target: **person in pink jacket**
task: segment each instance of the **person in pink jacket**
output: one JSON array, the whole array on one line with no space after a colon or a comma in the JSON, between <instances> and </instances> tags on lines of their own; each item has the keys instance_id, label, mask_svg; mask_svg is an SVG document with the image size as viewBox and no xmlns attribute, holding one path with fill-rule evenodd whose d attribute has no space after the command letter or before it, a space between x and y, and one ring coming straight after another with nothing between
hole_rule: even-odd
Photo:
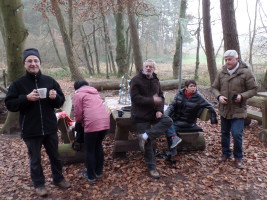
<instances>
[{"instance_id":1,"label":"person in pink jacket","mask_svg":"<svg viewBox=\"0 0 267 200\"><path fill-rule=\"evenodd\" d=\"M103 149L102 142L110 127L110 117L97 90L93 87L90 87L88 82L81 80L74 83L75 94L73 99L74 111L74 115L76 123L82 123L84 130L85 161L85 165L87 170L82 173L83 177L88 179L89 182L94 182L98 178L102 177L104 160L104 153Z\"/></svg>"}]
</instances>

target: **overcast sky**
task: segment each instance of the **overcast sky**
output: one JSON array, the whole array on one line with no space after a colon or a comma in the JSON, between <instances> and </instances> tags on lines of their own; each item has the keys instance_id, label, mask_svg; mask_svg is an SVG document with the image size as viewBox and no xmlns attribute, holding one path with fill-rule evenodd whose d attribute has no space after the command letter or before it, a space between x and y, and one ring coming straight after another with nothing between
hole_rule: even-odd
<instances>
[{"instance_id":1,"label":"overcast sky","mask_svg":"<svg viewBox=\"0 0 267 200\"><path fill-rule=\"evenodd\" d=\"M252 25L253 23L255 12L255 4L256 0L239 0L235 0L236 16L237 29L238 31L241 49L242 52L242 48L246 48L246 47L248 43L248 37L249 23L247 11L246 1L248 2L250 16L252 20ZM212 26L213 38L215 49L219 46L222 38L222 30L220 10L220 0L210 0L211 4L211 21L216 20L216 23ZM188 0L188 4L187 13L193 15L197 17L198 1L199 0ZM267 14L267 0L260 0L260 5L264 9L266 14ZM258 16L257 25L262 26L259 15ZM267 20L265 17L265 22L267 25ZM203 34L202 36L202 41L203 39ZM202 13L202 9L201 7L201 11Z\"/></svg>"}]
</instances>

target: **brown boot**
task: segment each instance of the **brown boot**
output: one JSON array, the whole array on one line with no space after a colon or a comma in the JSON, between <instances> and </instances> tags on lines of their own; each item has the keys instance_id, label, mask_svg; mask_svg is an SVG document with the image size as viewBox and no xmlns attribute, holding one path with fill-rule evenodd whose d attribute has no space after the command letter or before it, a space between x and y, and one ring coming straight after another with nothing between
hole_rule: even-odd
<instances>
[{"instance_id":1,"label":"brown boot","mask_svg":"<svg viewBox=\"0 0 267 200\"><path fill-rule=\"evenodd\" d=\"M152 178L159 179L160 177L160 176L157 170L149 170L149 174Z\"/></svg>"},{"instance_id":2,"label":"brown boot","mask_svg":"<svg viewBox=\"0 0 267 200\"><path fill-rule=\"evenodd\" d=\"M54 184L59 187L63 189L66 189L70 187L70 183L68 182L64 179L62 181L55 183Z\"/></svg>"},{"instance_id":3,"label":"brown boot","mask_svg":"<svg viewBox=\"0 0 267 200\"><path fill-rule=\"evenodd\" d=\"M235 159L235 160L234 164L235 162L235 167L240 169L244 169L244 165L242 164L242 160L240 159Z\"/></svg>"},{"instance_id":4,"label":"brown boot","mask_svg":"<svg viewBox=\"0 0 267 200\"><path fill-rule=\"evenodd\" d=\"M230 159L224 155L222 155L222 156L218 158L218 162L224 162L228 160L226 159Z\"/></svg>"},{"instance_id":5,"label":"brown boot","mask_svg":"<svg viewBox=\"0 0 267 200\"><path fill-rule=\"evenodd\" d=\"M36 190L36 194L39 196L44 197L48 195L46 188L43 186L41 187L39 187L34 190Z\"/></svg>"}]
</instances>

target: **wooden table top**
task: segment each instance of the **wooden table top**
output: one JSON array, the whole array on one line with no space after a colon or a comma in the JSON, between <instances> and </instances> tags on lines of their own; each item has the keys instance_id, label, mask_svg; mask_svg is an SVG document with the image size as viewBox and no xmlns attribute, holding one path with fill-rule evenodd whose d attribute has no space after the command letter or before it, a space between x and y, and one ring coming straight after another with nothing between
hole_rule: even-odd
<instances>
[{"instance_id":1,"label":"wooden table top","mask_svg":"<svg viewBox=\"0 0 267 200\"><path fill-rule=\"evenodd\" d=\"M267 97L267 92L259 92L258 91L257 96L266 97Z\"/></svg>"}]
</instances>

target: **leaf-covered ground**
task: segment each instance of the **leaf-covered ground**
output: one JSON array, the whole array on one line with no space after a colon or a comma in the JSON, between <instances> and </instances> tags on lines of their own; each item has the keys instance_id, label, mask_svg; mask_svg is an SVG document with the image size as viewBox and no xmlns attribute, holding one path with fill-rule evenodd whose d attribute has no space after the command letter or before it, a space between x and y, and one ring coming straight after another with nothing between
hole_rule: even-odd
<instances>
[{"instance_id":1,"label":"leaf-covered ground","mask_svg":"<svg viewBox=\"0 0 267 200\"><path fill-rule=\"evenodd\" d=\"M112 153L114 142L114 134L108 134L104 141L105 160L103 177L91 186L86 180L81 177L81 173L84 169L84 163L64 165L63 172L66 179L71 182L72 187L66 190L62 190L53 185L52 181L49 161L43 149L42 154L42 163L49 195L46 199L144 199L212 199L246 199L250 200L261 199L267 199L267 154L266 147L258 138L258 134L262 127L254 120L250 126L246 127L243 136L244 161L245 169L241 170L234 167L233 163L233 159L224 163L218 163L217 158L221 155L220 138L220 123L216 129L211 128L210 122L206 122L198 121L198 124L203 128L206 141L206 151L180 152L173 159L177 161L173 165L161 158L157 157L157 168L161 175L160 179L156 180L149 177L146 168L141 152L128 152L126 158L113 158ZM32 185L29 172L29 163L26 146L19 136L0 135L0 199L38 199ZM157 140L158 146L158 150L162 152L166 151L166 141L164 135ZM73 92L68 86L65 90L65 94ZM112 91L103 95L115 95Z\"/></svg>"}]
</instances>

